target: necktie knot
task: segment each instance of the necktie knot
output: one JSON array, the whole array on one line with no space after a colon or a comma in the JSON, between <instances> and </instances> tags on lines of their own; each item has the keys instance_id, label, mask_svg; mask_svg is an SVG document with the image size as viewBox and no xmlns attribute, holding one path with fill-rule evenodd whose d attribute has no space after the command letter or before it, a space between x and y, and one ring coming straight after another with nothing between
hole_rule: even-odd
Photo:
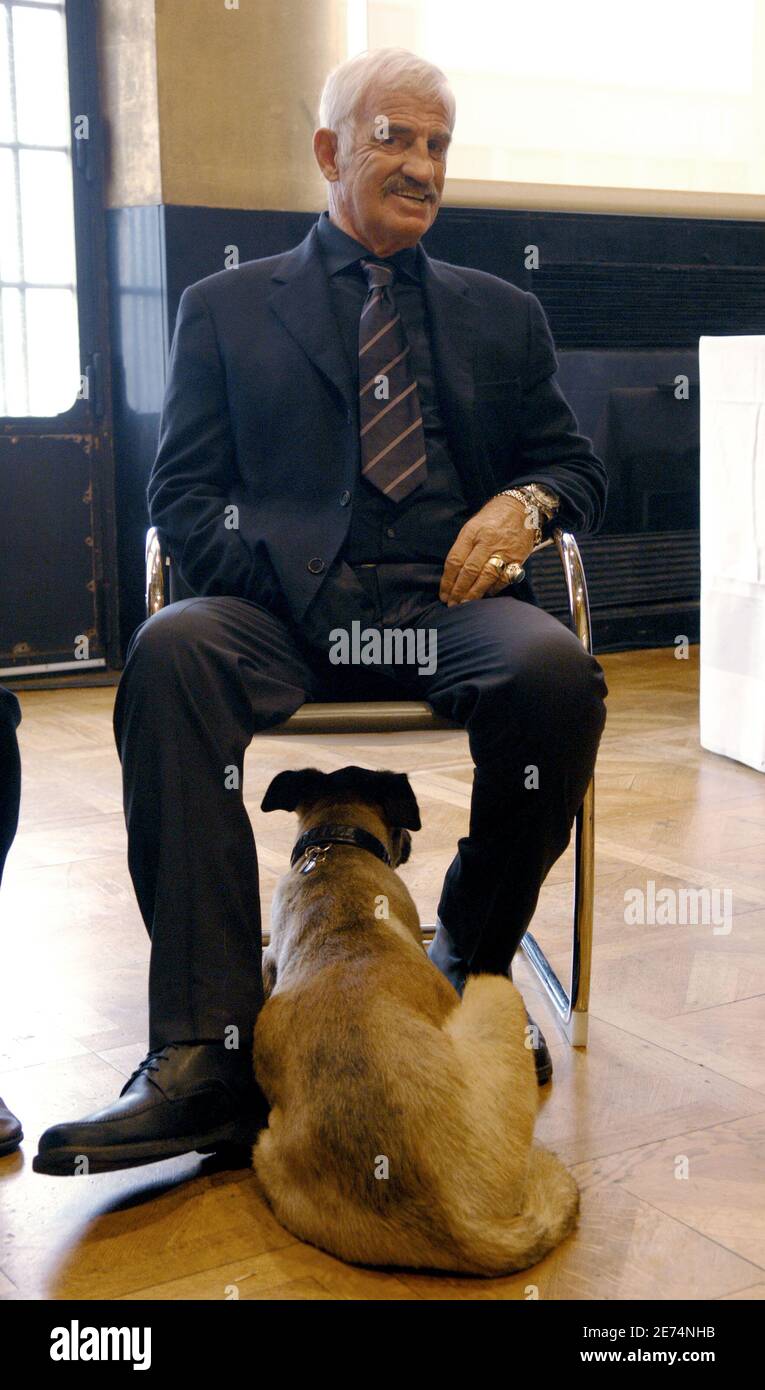
<instances>
[{"instance_id":1,"label":"necktie knot","mask_svg":"<svg viewBox=\"0 0 765 1390\"><path fill-rule=\"evenodd\" d=\"M394 268L379 262L366 259L361 259L361 265L367 280L369 290L384 289L392 284L395 274Z\"/></svg>"}]
</instances>

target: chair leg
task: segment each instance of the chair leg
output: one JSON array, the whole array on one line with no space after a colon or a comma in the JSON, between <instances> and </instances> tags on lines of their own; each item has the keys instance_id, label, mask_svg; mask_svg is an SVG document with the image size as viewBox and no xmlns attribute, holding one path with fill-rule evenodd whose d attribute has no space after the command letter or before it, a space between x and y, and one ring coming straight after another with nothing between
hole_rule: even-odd
<instances>
[{"instance_id":1,"label":"chair leg","mask_svg":"<svg viewBox=\"0 0 765 1390\"><path fill-rule=\"evenodd\" d=\"M594 891L594 780L591 780L576 819L575 837L575 869L570 992L564 988L534 936L528 931L521 942L523 951L545 990L571 1046L586 1047L588 1038L589 999L592 950Z\"/></svg>"},{"instance_id":2,"label":"chair leg","mask_svg":"<svg viewBox=\"0 0 765 1390\"><path fill-rule=\"evenodd\" d=\"M565 990L533 935L528 931L521 942L525 954L545 990L571 1046L586 1047L588 1038L588 1017L592 946L594 891L594 779L592 778L576 818L574 903L570 993ZM578 545L573 535L556 528L552 536L564 571L572 628L588 652L593 653L591 620L586 579Z\"/></svg>"}]
</instances>

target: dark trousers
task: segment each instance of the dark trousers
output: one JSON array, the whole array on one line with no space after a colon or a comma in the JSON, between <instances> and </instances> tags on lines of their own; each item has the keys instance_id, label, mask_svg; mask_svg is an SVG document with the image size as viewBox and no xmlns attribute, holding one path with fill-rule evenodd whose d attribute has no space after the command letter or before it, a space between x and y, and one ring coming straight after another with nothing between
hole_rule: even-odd
<instances>
[{"instance_id":1,"label":"dark trousers","mask_svg":"<svg viewBox=\"0 0 765 1390\"><path fill-rule=\"evenodd\" d=\"M20 706L16 695L6 688L0 686L0 882L2 878L6 858L15 836L19 818L21 783L21 765L16 730L21 718Z\"/></svg>"},{"instance_id":2,"label":"dark trousers","mask_svg":"<svg viewBox=\"0 0 765 1390\"><path fill-rule=\"evenodd\" d=\"M420 674L416 665L338 666L307 632L328 631L332 623L331 591L324 597L321 618L301 629L248 601L230 597L196 597L170 605L143 624L132 639L114 710L115 735L122 762L129 865L141 913L152 940L149 990L151 1048L176 1040L224 1039L232 1026L247 1043L262 1000L258 863L251 825L242 800L242 759L254 734L284 720L308 699L421 698L466 729L475 766L469 827L447 872L437 912L474 971L505 972L534 913L542 881L569 843L573 822L591 777L605 718L606 681L601 666L559 620L508 592L448 609L437 597L440 570L383 564L355 571L365 593L359 616L382 627L418 625L437 634L437 664L432 674Z\"/></svg>"}]
</instances>

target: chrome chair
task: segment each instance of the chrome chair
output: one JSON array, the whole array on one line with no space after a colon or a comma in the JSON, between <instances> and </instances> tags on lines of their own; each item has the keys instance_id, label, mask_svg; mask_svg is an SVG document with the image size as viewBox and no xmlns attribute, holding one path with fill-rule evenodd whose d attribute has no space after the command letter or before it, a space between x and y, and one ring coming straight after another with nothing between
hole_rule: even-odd
<instances>
[{"instance_id":1,"label":"chrome chair","mask_svg":"<svg viewBox=\"0 0 765 1390\"><path fill-rule=\"evenodd\" d=\"M544 988L571 1047L587 1047L593 920L594 882L594 784L591 780L576 819L573 906L573 933L569 989L564 987L534 936L527 930L521 944L525 955ZM361 702L307 702L283 723L257 735L401 732L460 728L458 724L436 714L427 702L397 700ZM577 542L572 534L557 528L533 553L555 544L563 569L572 628L588 652L592 653L590 610L584 570ZM146 606L147 618L174 600L172 562L155 527L148 530L146 537ZM432 940L436 924L422 925L423 940ZM268 932L264 928L263 941L268 941Z\"/></svg>"}]
</instances>

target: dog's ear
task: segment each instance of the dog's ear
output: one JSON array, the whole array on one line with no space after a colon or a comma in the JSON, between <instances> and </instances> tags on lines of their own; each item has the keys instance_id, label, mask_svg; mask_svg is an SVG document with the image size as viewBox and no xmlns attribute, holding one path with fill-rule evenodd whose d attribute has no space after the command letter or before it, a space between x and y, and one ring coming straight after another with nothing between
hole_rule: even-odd
<instances>
[{"instance_id":1,"label":"dog's ear","mask_svg":"<svg viewBox=\"0 0 765 1390\"><path fill-rule=\"evenodd\" d=\"M418 804L407 775L388 772L382 772L379 777L386 779L381 785L383 790L382 807L389 824L393 827L399 827L417 831L421 828L421 822Z\"/></svg>"},{"instance_id":2,"label":"dog's ear","mask_svg":"<svg viewBox=\"0 0 765 1390\"><path fill-rule=\"evenodd\" d=\"M350 766L329 775L329 782L335 781L337 788L349 791L364 799L379 805L390 827L400 827L418 831L422 826L417 801L406 774L401 774L390 771L377 771Z\"/></svg>"},{"instance_id":3,"label":"dog's ear","mask_svg":"<svg viewBox=\"0 0 765 1390\"><path fill-rule=\"evenodd\" d=\"M281 809L294 812L299 804L314 802L322 794L327 795L327 774L313 768L284 771L274 777L268 787L261 803L261 809L265 812Z\"/></svg>"}]
</instances>

